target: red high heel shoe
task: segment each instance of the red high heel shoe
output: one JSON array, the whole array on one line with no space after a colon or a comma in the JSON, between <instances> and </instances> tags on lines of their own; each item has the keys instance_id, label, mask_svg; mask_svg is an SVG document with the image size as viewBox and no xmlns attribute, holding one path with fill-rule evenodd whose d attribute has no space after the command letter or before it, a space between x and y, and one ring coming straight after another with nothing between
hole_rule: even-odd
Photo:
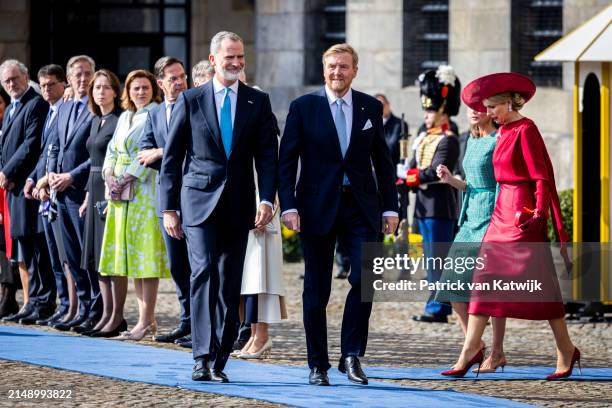
<instances>
[{"instance_id":1,"label":"red high heel shoe","mask_svg":"<svg viewBox=\"0 0 612 408\"><path fill-rule=\"evenodd\" d=\"M484 360L484 348L480 349L473 358L469 361L465 368L461 369L453 369L441 372L441 375L459 378L464 377L465 375L470 369L473 365L478 364L479 368ZM476 373L476 377L478 377L479 371Z\"/></svg>"},{"instance_id":2,"label":"red high heel shoe","mask_svg":"<svg viewBox=\"0 0 612 408\"><path fill-rule=\"evenodd\" d=\"M575 347L572 357L570 367L569 369L563 372L555 373L549 375L544 379L548 380L552 380L564 378L571 376L573 369L575 363L579 364L578 365L579 374L582 375L580 361L581 355L579 349Z\"/></svg>"}]
</instances>

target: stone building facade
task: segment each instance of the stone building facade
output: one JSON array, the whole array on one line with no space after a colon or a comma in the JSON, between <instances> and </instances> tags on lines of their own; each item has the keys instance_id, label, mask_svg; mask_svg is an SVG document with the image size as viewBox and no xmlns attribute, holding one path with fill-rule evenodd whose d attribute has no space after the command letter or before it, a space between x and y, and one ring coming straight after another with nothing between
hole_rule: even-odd
<instances>
[{"instance_id":1,"label":"stone building facade","mask_svg":"<svg viewBox=\"0 0 612 408\"><path fill-rule=\"evenodd\" d=\"M366 92L382 92L387 95L396 114L405 114L412 135L422 122L415 72L437 62L447 62L453 65L462 83L490 72L529 69L533 52L545 48L539 40L549 41L568 32L607 6L609 0L360 0L104 0L91 3L83 0L0 0L0 59L17 58L29 64L34 72L43 64L53 62L63 64L70 53L88 53L120 73L137 64L150 70L156 58L166 53L180 54L191 65L207 57L210 38L218 31L225 29L239 33L245 40L247 59L247 78L271 95L274 111L283 124L290 100L322 84L320 57L322 47L335 42L347 41L356 48L360 57L359 72L353 87ZM525 108L524 113L535 120L543 133L553 159L560 189L572 187L572 99L573 69L570 63L561 67L552 67L553 76L545 77L534 98ZM560 13L557 29L523 26L528 19L524 13L529 7L548 16ZM52 41L63 32L72 30L70 24L81 24L78 32L86 39L71 49L69 40ZM45 25L53 12L61 17L52 29ZM456 119L461 131L467 129L463 109ZM119 67L114 47L128 56ZM124 17L139 16L139 11L149 19ZM108 16L103 22L99 16Z\"/></svg>"}]
</instances>

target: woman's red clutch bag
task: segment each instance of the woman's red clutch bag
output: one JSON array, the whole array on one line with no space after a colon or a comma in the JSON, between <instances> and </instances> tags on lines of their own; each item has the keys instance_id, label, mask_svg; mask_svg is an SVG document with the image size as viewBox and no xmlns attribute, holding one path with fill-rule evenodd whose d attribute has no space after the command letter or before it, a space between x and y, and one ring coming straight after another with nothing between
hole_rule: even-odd
<instances>
[{"instance_id":1,"label":"woman's red clutch bag","mask_svg":"<svg viewBox=\"0 0 612 408\"><path fill-rule=\"evenodd\" d=\"M535 214L535 210L532 210L524 206L521 211L516 211L514 225L522 230L526 230L531 222Z\"/></svg>"}]
</instances>

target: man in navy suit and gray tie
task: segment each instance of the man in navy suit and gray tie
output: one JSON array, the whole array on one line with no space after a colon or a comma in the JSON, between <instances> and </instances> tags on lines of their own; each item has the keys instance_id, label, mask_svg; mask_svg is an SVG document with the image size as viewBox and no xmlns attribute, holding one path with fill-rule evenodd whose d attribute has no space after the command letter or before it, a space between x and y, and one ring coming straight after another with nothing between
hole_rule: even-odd
<instances>
[{"instance_id":1,"label":"man in navy suit and gray tie","mask_svg":"<svg viewBox=\"0 0 612 408\"><path fill-rule=\"evenodd\" d=\"M182 61L174 57L164 56L155 63L154 72L158 83L164 94L164 102L152 108L148 114L143 136L139 146L141 150L138 154L139 163L159 171L167 138L168 129L174 105L179 95L188 88L187 83L187 77ZM167 250L170 266L171 274L176 286L176 291L180 306L180 325L169 333L155 337L155 342L170 343L191 333L189 283L190 271L186 244L185 240L170 237L163 227L163 223L160 200L159 177L157 179L158 187L156 191L156 206Z\"/></svg>"},{"instance_id":2,"label":"man in navy suit and gray tie","mask_svg":"<svg viewBox=\"0 0 612 408\"><path fill-rule=\"evenodd\" d=\"M80 333L93 329L102 315L102 301L97 272L81 268L81 258L83 242L84 219L79 216L79 209L85 198L85 189L90 169L90 159L86 144L90 132L93 115L87 108L88 100L87 89L95 70L95 62L89 56L80 55L70 58L67 64L67 76L74 91L74 98L66 102L60 107L54 131L51 135L51 143L58 148L50 150L48 166L49 174L49 186L57 193L58 218L66 260L75 283L79 304L79 313L71 322L57 322L52 327L62 331L70 330Z\"/></svg>"},{"instance_id":3,"label":"man in navy suit and gray tie","mask_svg":"<svg viewBox=\"0 0 612 408\"><path fill-rule=\"evenodd\" d=\"M238 311L243 265L249 230L266 225L272 219L276 185L278 147L275 120L268 95L245 85L238 78L245 65L243 41L237 34L223 31L216 34L211 41L209 59L216 69L214 79L201 86L184 92L179 97L174 107L160 173L161 201L164 226L169 236L178 239L186 238L191 268L191 323L194 363L192 379L198 381L228 382L228 378L223 371L238 331L239 319ZM256 208L253 160L257 171L260 205Z\"/></svg>"},{"instance_id":4,"label":"man in navy suit and gray tie","mask_svg":"<svg viewBox=\"0 0 612 408\"><path fill-rule=\"evenodd\" d=\"M303 312L310 372L309 383L313 385L329 385L327 374L330 364L328 360L326 310L331 288L331 279L336 239L343 246L351 264L351 273L348 278L351 288L346 299L341 332L341 357L337 368L353 382L366 385L368 380L361 368L359 358L365 354L372 303L361 301L361 244L379 241L382 233L389 234L394 232L398 223L398 204L395 183L395 172L385 140L382 118L382 105L375 98L351 89L351 84L357 73L359 56L349 44L337 44L328 49L323 56L325 87L295 100L290 105L279 153L279 194L283 223L292 230L299 231L305 262L303 301ZM298 161L301 165L297 187Z\"/></svg>"}]
</instances>

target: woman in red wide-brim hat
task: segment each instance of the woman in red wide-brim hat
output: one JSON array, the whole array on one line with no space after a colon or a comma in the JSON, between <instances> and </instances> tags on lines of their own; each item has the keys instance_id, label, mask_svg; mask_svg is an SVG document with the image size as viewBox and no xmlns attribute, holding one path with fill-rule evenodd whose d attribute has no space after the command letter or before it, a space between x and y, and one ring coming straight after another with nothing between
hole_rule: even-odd
<instances>
[{"instance_id":1,"label":"woman in red wide-brim hat","mask_svg":"<svg viewBox=\"0 0 612 408\"><path fill-rule=\"evenodd\" d=\"M482 333L490 316L537 320L549 320L557 346L557 366L554 374L549 375L546 379L562 378L571 375L574 363L580 360L580 352L573 344L568 333L560 290L549 246L541 243L547 242L547 220L550 213L559 241L564 245L568 238L563 228L560 207L555 185L553 168L543 140L534 122L518 113L524 104L535 94L535 85L528 77L513 73L499 73L478 78L467 85L462 92L462 100L475 111L485 112L500 125L498 138L493 155L493 166L496 179L499 184L499 191L491 221L484 236L479 256L484 259L483 266L474 272L474 283L489 284L493 290L473 290L469 306L469 319L466 337L461 354L453 369L441 374L449 376L463 376L472 365L481 363L484 357L484 350L480 349ZM493 283L528 282L532 280L542 283L542 290L530 292L525 289L509 291L496 291ZM567 253L563 252L567 266L571 268Z\"/></svg>"}]
</instances>

